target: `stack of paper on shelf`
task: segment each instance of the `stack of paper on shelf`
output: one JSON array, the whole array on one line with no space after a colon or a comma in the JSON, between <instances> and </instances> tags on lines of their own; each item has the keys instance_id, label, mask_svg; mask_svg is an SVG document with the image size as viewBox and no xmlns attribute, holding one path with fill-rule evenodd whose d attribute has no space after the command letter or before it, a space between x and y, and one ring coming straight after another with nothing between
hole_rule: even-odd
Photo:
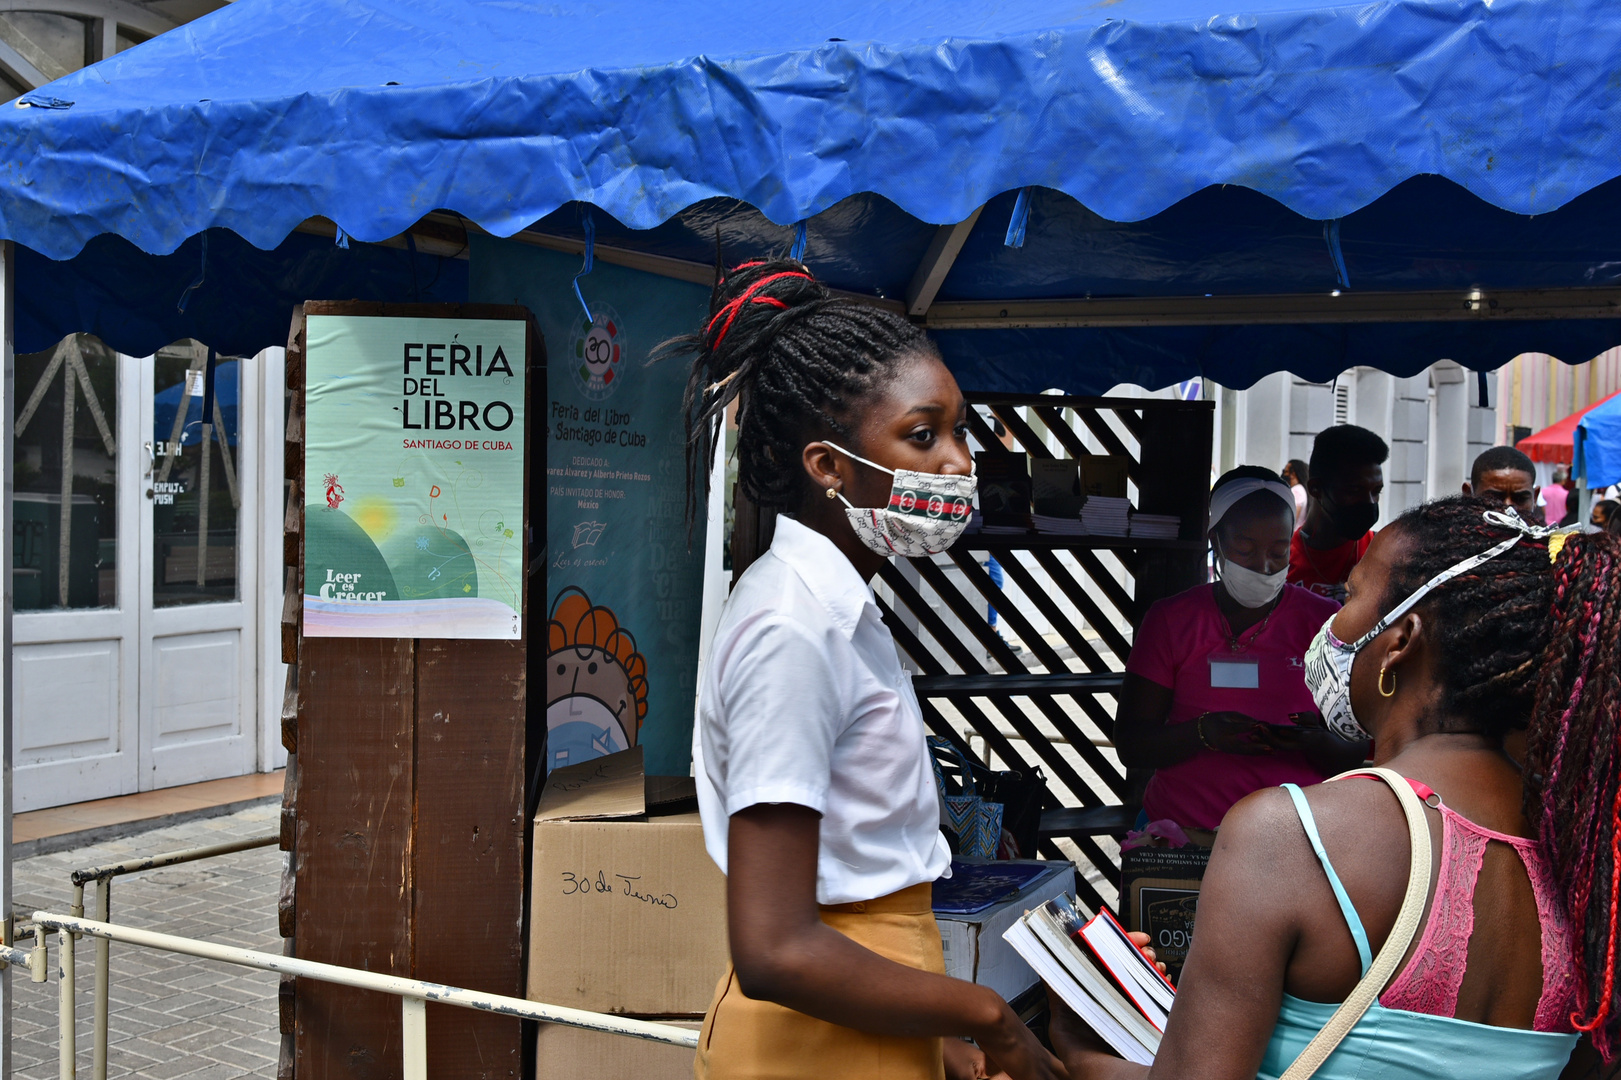
<instances>
[{"instance_id":1,"label":"stack of paper on shelf","mask_svg":"<svg viewBox=\"0 0 1621 1080\"><path fill-rule=\"evenodd\" d=\"M1133 512L1130 521L1130 536L1151 539L1177 539L1180 533L1181 519L1179 515L1162 515Z\"/></svg>"},{"instance_id":2,"label":"stack of paper on shelf","mask_svg":"<svg viewBox=\"0 0 1621 1080\"><path fill-rule=\"evenodd\" d=\"M1033 516L1035 531L1039 534L1062 536L1087 536L1086 526L1078 519L1037 514Z\"/></svg>"},{"instance_id":3,"label":"stack of paper on shelf","mask_svg":"<svg viewBox=\"0 0 1621 1080\"><path fill-rule=\"evenodd\" d=\"M1088 919L1069 897L1058 897L1025 914L1003 936L1061 999L1123 1058L1144 1065L1152 1064L1174 1000L1175 989L1127 936L1125 931L1107 909Z\"/></svg>"},{"instance_id":4,"label":"stack of paper on shelf","mask_svg":"<svg viewBox=\"0 0 1621 1080\"><path fill-rule=\"evenodd\" d=\"M1088 496L1080 512L1080 521L1089 535L1126 537L1129 533L1130 504L1128 499L1094 495Z\"/></svg>"},{"instance_id":5,"label":"stack of paper on shelf","mask_svg":"<svg viewBox=\"0 0 1621 1080\"><path fill-rule=\"evenodd\" d=\"M1000 536L1024 536L1031 532L1029 528L1023 525L1015 524L987 524L983 515L976 509L971 514L969 523L965 530L965 535Z\"/></svg>"}]
</instances>

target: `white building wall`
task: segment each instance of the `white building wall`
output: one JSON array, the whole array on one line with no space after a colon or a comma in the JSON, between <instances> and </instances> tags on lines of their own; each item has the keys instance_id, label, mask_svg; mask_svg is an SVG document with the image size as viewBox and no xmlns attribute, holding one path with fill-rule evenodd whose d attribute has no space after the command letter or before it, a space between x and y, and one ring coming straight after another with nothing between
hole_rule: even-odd
<instances>
[{"instance_id":1,"label":"white building wall","mask_svg":"<svg viewBox=\"0 0 1621 1080\"><path fill-rule=\"evenodd\" d=\"M1289 452L1284 459L1295 458L1309 461L1312 442L1317 432L1334 424L1335 394L1332 385L1312 384L1291 376L1291 406L1289 418ZM1283 460L1270 467L1281 468Z\"/></svg>"},{"instance_id":2,"label":"white building wall","mask_svg":"<svg viewBox=\"0 0 1621 1080\"><path fill-rule=\"evenodd\" d=\"M1401 378L1370 368L1355 368L1343 373L1333 383L1311 383L1287 373L1272 374L1245 391L1221 390L1217 459L1222 470L1243 463L1278 469L1290 458L1308 460L1315 434L1341 420L1363 426L1382 436L1391 448L1385 471L1386 488L1381 504L1381 521L1387 521L1427 499L1459 491L1475 456L1496 442L1498 423L1494 401L1482 409L1479 403L1476 375L1447 360L1411 378Z\"/></svg>"},{"instance_id":3,"label":"white building wall","mask_svg":"<svg viewBox=\"0 0 1621 1080\"><path fill-rule=\"evenodd\" d=\"M1429 474L1428 443L1430 436L1429 380L1427 372L1414 377L1402 379L1390 378L1389 426L1386 430L1372 429L1383 437L1390 446L1390 456L1384 468L1385 489L1381 504L1381 520L1390 521L1407 509L1424 502Z\"/></svg>"}]
</instances>

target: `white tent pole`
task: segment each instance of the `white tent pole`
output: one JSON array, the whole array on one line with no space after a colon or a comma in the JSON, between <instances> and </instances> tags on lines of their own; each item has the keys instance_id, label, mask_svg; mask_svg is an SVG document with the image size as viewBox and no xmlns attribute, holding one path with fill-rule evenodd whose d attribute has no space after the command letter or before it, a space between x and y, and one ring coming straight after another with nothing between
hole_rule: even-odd
<instances>
[{"instance_id":1,"label":"white tent pole","mask_svg":"<svg viewBox=\"0 0 1621 1080\"><path fill-rule=\"evenodd\" d=\"M208 547L211 450L213 428L212 417L203 414L199 444L200 450L198 496L198 526L196 556L196 584L199 589L205 587ZM199 345L206 369L208 350L206 346Z\"/></svg>"},{"instance_id":2,"label":"white tent pole","mask_svg":"<svg viewBox=\"0 0 1621 1080\"><path fill-rule=\"evenodd\" d=\"M1573 461L1578 460L1582 461L1582 473L1575 478L1577 482L1576 493L1578 501L1576 525L1585 527L1589 522L1594 499L1588 483L1585 453L1578 453L1573 456L1572 473L1576 467ZM1579 452L1585 450L1584 443L1585 432L1579 422L1573 433L1573 439Z\"/></svg>"},{"instance_id":3,"label":"white tent pole","mask_svg":"<svg viewBox=\"0 0 1621 1080\"><path fill-rule=\"evenodd\" d=\"M14 933L12 863L13 750L12 745L12 642L13 588L12 567L13 505L14 321L14 249L10 241L0 241L0 466L0 506L4 506L0 528L0 650L0 926L4 926L4 944L12 945ZM12 990L10 967L0 972L0 1080L12 1080Z\"/></svg>"},{"instance_id":4,"label":"white tent pole","mask_svg":"<svg viewBox=\"0 0 1621 1080\"><path fill-rule=\"evenodd\" d=\"M75 423L77 403L75 369L72 365L64 365L64 407L62 431L61 489L61 503L59 511L58 578L59 605L64 609L69 607L71 540L72 530L73 486L75 463ZM67 348L77 349L76 342L70 337Z\"/></svg>"}]
</instances>

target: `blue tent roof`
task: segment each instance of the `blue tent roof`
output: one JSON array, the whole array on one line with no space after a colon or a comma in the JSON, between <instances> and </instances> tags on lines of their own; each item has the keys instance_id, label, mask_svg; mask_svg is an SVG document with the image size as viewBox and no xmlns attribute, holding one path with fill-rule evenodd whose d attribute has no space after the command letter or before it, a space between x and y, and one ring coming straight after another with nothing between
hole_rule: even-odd
<instances>
[{"instance_id":1,"label":"blue tent roof","mask_svg":"<svg viewBox=\"0 0 1621 1080\"><path fill-rule=\"evenodd\" d=\"M1621 171L1621 88L1610 79L1621 31L1602 0L1405 0L1313 5L1294 0L1132 0L1071 6L1040 0L838 0L766 7L741 0L462 3L442 0L245 0L23 97L23 101L71 106L12 110L0 120L0 154L9 195L0 207L0 233L54 259L73 255L94 235L114 231L147 252L166 253L206 227L227 227L261 248L273 248L303 219L322 214L365 241L394 237L431 209L451 208L498 235L510 235L572 200L591 202L631 228L646 229L711 196L740 198L780 224L810 217L857 193L876 192L924 223L954 223L997 194L1031 184L1063 192L1111 221L1140 221L1213 184L1243 185L1313 220L1346 216L1415 174L1444 175L1494 205L1523 214L1548 213Z\"/></svg>"},{"instance_id":2,"label":"blue tent roof","mask_svg":"<svg viewBox=\"0 0 1621 1080\"><path fill-rule=\"evenodd\" d=\"M1578 424L1574 440L1574 474L1579 478L1584 478L1588 487L1601 488L1621 483L1621 397L1616 397L1588 412Z\"/></svg>"},{"instance_id":3,"label":"blue tent roof","mask_svg":"<svg viewBox=\"0 0 1621 1080\"><path fill-rule=\"evenodd\" d=\"M450 210L491 233L578 234L580 205L597 206L598 242L710 262L717 225L737 255L787 247L790 224L810 218L808 264L838 287L898 296L939 225L987 207L940 293L941 300L1324 291L1343 281L1321 222L1337 219L1345 272L1356 289L1607 285L1621 273L1616 198L1592 193L1621 172L1621 89L1609 76L1621 33L1603 0L1410 0L1315 6L1295 0L1125 0L1068 7L1039 0L841 0L766 9L732 0L452 3L441 0L241 0L197 21L23 97L33 107L0 110L0 234L49 259L20 266L19 337L88 329L134 353L189 333L236 353L281 341L289 302L309 296L456 300L466 265L405 251L339 248L291 230L318 215L366 242L395 237L432 210ZM941 331L946 357L980 388L1101 390L1122 379L1158 386L1199 372L1236 387L1278 368L1324 378L1353 362L1415 372L1442 356L1485 369L1532 347L1578 362L1621 340L1621 323L1585 322ZM1035 188L1025 247L1004 246L1015 192ZM235 254L203 263L194 238L206 231ZM202 266L209 278L189 311L173 306Z\"/></svg>"}]
</instances>

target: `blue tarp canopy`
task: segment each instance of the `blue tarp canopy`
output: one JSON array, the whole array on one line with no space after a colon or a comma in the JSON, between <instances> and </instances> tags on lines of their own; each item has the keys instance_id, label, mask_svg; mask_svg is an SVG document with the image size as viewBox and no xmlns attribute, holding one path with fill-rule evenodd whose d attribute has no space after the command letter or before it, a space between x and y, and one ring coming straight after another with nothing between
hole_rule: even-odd
<instances>
[{"instance_id":1,"label":"blue tarp canopy","mask_svg":"<svg viewBox=\"0 0 1621 1080\"><path fill-rule=\"evenodd\" d=\"M1621 397L1613 397L1609 401L1589 411L1578 424L1574 442L1574 475L1584 478L1588 487L1602 488L1621 483Z\"/></svg>"},{"instance_id":2,"label":"blue tarp canopy","mask_svg":"<svg viewBox=\"0 0 1621 1080\"><path fill-rule=\"evenodd\" d=\"M944 227L978 216L921 315L966 383L981 389L1099 391L1124 380L1156 387L1198 374L1235 387L1282 368L1322 380L1356 363L1410 374L1443 357L1483 370L1535 349L1578 363L1621 340L1609 289L1621 275L1621 85L1611 78L1621 30L1604 0L1407 0L1335 5L1283 0L1128 0L1067 6L1029 0L842 0L767 9L733 0L453 3L442 0L242 0L31 94L0 114L0 235L28 248L19 265L18 349L41 348L69 330L89 330L129 353L191 335L238 354L283 341L289 304L303 298L455 299L467 280L462 260L292 232L321 216L358 241L388 241L440 210L451 228L578 238L590 206L599 243L697 265L713 262L717 230L731 257L789 248L795 223L807 223L807 261L827 282L858 293L909 299ZM1234 297L1328 295L1433 294L1443 309L1468 304L1481 317L1378 317L1378 302L1353 319L1319 307L1241 320L1221 304ZM1076 313L1002 322L962 303L1207 298L1225 315L1156 318L1153 302L1099 319ZM1593 291L1581 313L1494 294L1537 289ZM199 276L185 313L177 302Z\"/></svg>"}]
</instances>

